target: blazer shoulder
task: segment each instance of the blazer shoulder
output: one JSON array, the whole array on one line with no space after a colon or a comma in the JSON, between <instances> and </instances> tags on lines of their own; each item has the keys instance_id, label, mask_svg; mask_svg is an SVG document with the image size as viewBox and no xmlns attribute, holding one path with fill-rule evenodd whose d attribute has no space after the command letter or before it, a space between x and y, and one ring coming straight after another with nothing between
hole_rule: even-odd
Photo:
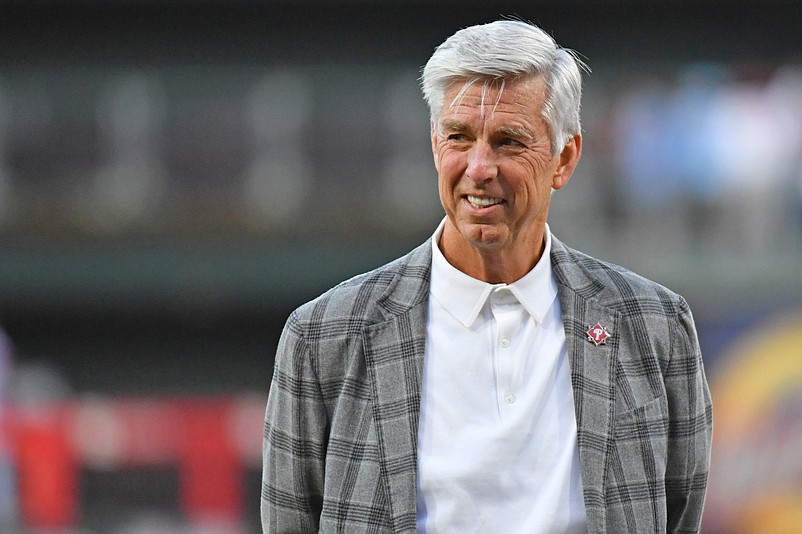
<instances>
[{"instance_id":1,"label":"blazer shoulder","mask_svg":"<svg viewBox=\"0 0 802 534\"><path fill-rule=\"evenodd\" d=\"M619 265L598 259L558 242L557 246L553 247L552 256L553 267L557 281L584 297L593 299L602 304L618 310L624 314L658 311L670 315L677 315L688 311L688 305L683 297L665 286Z\"/></svg>"},{"instance_id":2,"label":"blazer shoulder","mask_svg":"<svg viewBox=\"0 0 802 534\"><path fill-rule=\"evenodd\" d=\"M410 252L375 269L357 275L338 284L314 299L298 307L292 314L293 319L302 324L315 323L323 321L347 321L351 324L357 322L365 324L379 320L384 316L383 310L393 310L393 304L400 308L411 307L427 296L431 259L431 252L427 241Z\"/></svg>"}]
</instances>

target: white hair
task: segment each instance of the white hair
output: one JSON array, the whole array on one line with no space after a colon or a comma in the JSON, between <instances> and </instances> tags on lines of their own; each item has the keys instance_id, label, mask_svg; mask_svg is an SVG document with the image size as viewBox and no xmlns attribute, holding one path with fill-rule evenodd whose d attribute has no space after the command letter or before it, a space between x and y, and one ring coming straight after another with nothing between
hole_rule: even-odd
<instances>
[{"instance_id":1,"label":"white hair","mask_svg":"<svg viewBox=\"0 0 802 534\"><path fill-rule=\"evenodd\" d=\"M549 92L541 112L550 129L553 154L558 154L572 137L581 132L580 115L582 84L581 69L588 69L572 50L559 47L551 36L537 26L524 22L512 20L501 20L495 22L464 28L450 37L437 48L423 69L421 82L424 99L429 107L432 124L437 125L444 103L444 95L452 83L461 81L469 85L482 80L485 84L499 82L502 89L504 81L532 75L543 75Z\"/></svg>"}]
</instances>

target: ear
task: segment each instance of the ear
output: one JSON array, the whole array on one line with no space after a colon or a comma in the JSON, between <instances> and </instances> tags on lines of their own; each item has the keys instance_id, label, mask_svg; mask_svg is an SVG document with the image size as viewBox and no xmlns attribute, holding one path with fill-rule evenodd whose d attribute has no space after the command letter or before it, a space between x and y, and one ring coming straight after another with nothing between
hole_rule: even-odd
<instances>
[{"instance_id":1,"label":"ear","mask_svg":"<svg viewBox=\"0 0 802 534\"><path fill-rule=\"evenodd\" d=\"M552 185L552 190L558 190L565 186L569 180L581 157L582 143L582 138L581 134L575 134L566 144L559 156L559 162L557 167L553 176Z\"/></svg>"}]
</instances>

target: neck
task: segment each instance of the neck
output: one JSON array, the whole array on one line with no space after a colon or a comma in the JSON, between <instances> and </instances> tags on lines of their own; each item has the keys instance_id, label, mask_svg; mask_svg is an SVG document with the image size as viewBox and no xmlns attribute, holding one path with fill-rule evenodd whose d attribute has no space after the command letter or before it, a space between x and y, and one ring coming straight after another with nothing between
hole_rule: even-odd
<instances>
[{"instance_id":1,"label":"neck","mask_svg":"<svg viewBox=\"0 0 802 534\"><path fill-rule=\"evenodd\" d=\"M438 241L438 245L447 261L457 269L474 278L493 284L501 283L510 284L525 276L539 261L545 248L545 228L541 228L537 234L508 246L491 246L483 247L477 246L463 238L457 231L450 231L448 222Z\"/></svg>"}]
</instances>

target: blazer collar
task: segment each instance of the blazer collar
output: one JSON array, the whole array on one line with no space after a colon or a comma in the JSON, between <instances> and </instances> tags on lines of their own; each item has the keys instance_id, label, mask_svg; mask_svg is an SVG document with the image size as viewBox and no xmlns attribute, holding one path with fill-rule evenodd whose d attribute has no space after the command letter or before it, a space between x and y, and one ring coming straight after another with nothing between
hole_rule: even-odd
<instances>
[{"instance_id":1,"label":"blazer collar","mask_svg":"<svg viewBox=\"0 0 802 534\"><path fill-rule=\"evenodd\" d=\"M428 303L429 285L432 256L430 241L428 240L401 258L392 263L385 272L389 273L390 280L384 293L377 299L376 303L386 320L408 313L410 309Z\"/></svg>"}]
</instances>

